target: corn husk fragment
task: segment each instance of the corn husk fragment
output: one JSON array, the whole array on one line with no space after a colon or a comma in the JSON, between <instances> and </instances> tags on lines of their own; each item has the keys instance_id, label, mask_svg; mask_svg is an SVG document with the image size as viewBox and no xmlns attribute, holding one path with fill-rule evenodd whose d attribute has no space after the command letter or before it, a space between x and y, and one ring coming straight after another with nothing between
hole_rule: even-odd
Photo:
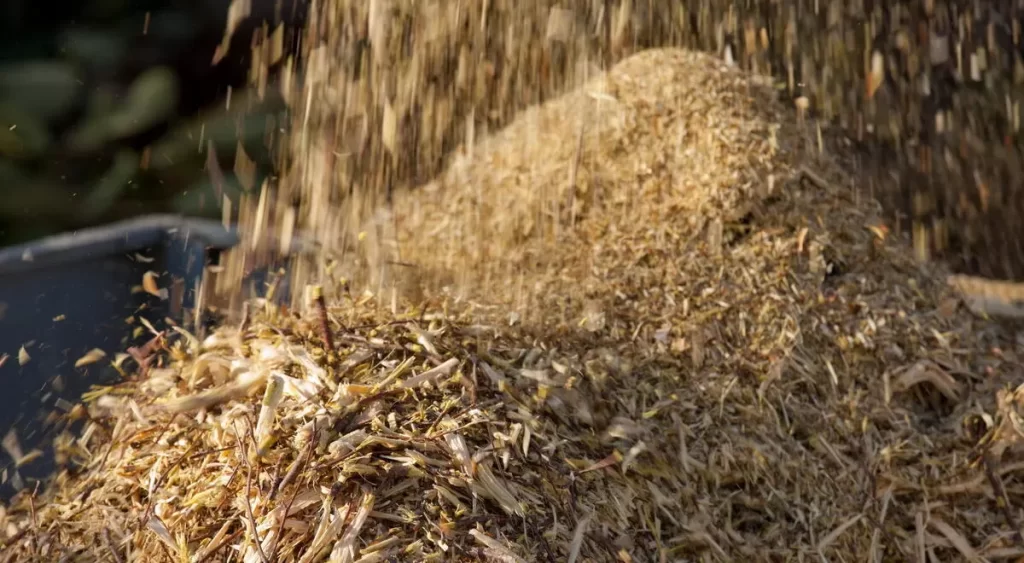
<instances>
[{"instance_id":1,"label":"corn husk fragment","mask_svg":"<svg viewBox=\"0 0 1024 563\"><path fill-rule=\"evenodd\" d=\"M75 368L83 367L97 362L106 357L106 353L101 349L96 348L91 350L75 361Z\"/></svg>"},{"instance_id":2,"label":"corn husk fragment","mask_svg":"<svg viewBox=\"0 0 1024 563\"><path fill-rule=\"evenodd\" d=\"M18 355L18 359L19 365L23 366L31 361L31 357L24 345L19 348Z\"/></svg>"}]
</instances>

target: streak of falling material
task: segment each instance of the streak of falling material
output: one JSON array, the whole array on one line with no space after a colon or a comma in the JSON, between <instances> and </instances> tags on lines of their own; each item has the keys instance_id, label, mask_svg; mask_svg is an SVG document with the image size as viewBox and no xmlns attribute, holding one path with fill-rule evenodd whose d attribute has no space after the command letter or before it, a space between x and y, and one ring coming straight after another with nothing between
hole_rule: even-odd
<instances>
[{"instance_id":1,"label":"streak of falling material","mask_svg":"<svg viewBox=\"0 0 1024 563\"><path fill-rule=\"evenodd\" d=\"M942 65L948 62L950 57L949 48L949 41L948 36L943 35L931 34L929 42L929 55L932 66Z\"/></svg>"},{"instance_id":2,"label":"streak of falling material","mask_svg":"<svg viewBox=\"0 0 1024 563\"><path fill-rule=\"evenodd\" d=\"M877 51L872 52L869 74L867 78L867 94L868 98L872 98L877 90L880 88L885 79L884 64L884 58L881 52Z\"/></svg>"}]
</instances>

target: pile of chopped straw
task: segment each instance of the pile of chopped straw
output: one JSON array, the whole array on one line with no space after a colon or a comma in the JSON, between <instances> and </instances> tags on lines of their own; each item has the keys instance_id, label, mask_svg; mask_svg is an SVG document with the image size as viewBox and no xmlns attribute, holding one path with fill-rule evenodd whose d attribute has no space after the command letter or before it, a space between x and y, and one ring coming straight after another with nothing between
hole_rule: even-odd
<instances>
[{"instance_id":1,"label":"pile of chopped straw","mask_svg":"<svg viewBox=\"0 0 1024 563\"><path fill-rule=\"evenodd\" d=\"M1005 330L967 312L936 266L918 266L905 242L888 235L874 203L860 199L842 170L760 85L703 55L669 50L637 54L586 87L523 114L511 127L480 143L436 182L397 200L393 217L370 226L380 246L398 254L390 287L363 295L325 282L328 307L286 312L258 300L240 325L224 326L201 342L183 330L167 334L145 372L87 397L90 421L81 437L62 437L58 449L85 469L62 472L47 491L23 494L0 515L1 560L194 561L567 561L897 560L1004 559L1024 555L1014 520L1021 493L1015 481L1016 394L997 390L1021 379L1018 347Z\"/></svg>"}]
</instances>

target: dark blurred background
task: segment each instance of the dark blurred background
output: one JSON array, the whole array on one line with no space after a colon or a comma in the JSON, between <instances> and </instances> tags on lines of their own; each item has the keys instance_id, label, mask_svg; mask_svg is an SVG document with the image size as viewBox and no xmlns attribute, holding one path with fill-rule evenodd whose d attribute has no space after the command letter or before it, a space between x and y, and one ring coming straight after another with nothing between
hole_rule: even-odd
<instances>
[{"instance_id":1,"label":"dark blurred background","mask_svg":"<svg viewBox=\"0 0 1024 563\"><path fill-rule=\"evenodd\" d=\"M232 35L227 56L213 65L214 54L224 35L231 0L97 0L48 2L10 0L0 5L0 206L0 246L152 212L174 212L219 217L218 205L205 166L211 141L222 167L232 170L239 141L258 168L258 176L269 171L268 131L274 131L284 105L271 87L262 99L246 93L253 37L265 26L271 33L279 22L298 27L306 10L303 1L252 0L251 14ZM293 46L296 35L289 26L284 42ZM229 188L240 189L235 180L228 175Z\"/></svg>"}]
</instances>

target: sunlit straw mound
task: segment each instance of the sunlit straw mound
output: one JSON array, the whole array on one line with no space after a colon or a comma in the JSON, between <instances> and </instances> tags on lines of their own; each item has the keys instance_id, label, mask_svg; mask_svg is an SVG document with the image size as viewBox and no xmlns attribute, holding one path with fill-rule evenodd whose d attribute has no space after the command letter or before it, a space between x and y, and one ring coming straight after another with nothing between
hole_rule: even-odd
<instances>
[{"instance_id":1,"label":"sunlit straw mound","mask_svg":"<svg viewBox=\"0 0 1024 563\"><path fill-rule=\"evenodd\" d=\"M92 421L78 441L62 438L62 453L86 465L82 474L61 473L51 490L34 499L27 493L1 518L10 561L51 560L298 561L380 561L479 560L528 561L579 554L589 524L603 537L598 560L633 552L638 561L655 561L656 537L635 527L636 495L656 494L653 483L632 492L635 466L646 448L636 437L656 438L650 423L623 417L615 397L629 368L613 350L561 351L495 338L496 329L479 325L460 327L440 320L400 321L370 327L366 302L347 303L332 315L340 350L326 355L316 336L317 324L285 316L259 315L242 331L225 327L201 343L179 332L159 354L160 363L138 379L92 393L89 409ZM643 406L648 419L677 400L667 397ZM677 470L663 460L643 469L670 476Z\"/></svg>"},{"instance_id":2,"label":"sunlit straw mound","mask_svg":"<svg viewBox=\"0 0 1024 563\"><path fill-rule=\"evenodd\" d=\"M714 57L682 50L666 49L642 52L617 64L607 76L600 76L568 94L520 114L509 127L477 143L453 163L441 178L396 200L395 213L401 260L421 266L411 276L437 275L463 292L483 288L489 300L501 297L525 310L521 274L577 267L586 259L586 230L636 221L670 226L683 236L695 235L714 217L728 216L742 204L758 200L791 172L797 129L790 124L775 132L786 119L774 92L748 75L727 69Z\"/></svg>"},{"instance_id":3,"label":"sunlit straw mound","mask_svg":"<svg viewBox=\"0 0 1024 563\"><path fill-rule=\"evenodd\" d=\"M643 445L641 480L602 484L601 493L633 509L631 523L651 530L674 555L707 549L723 558L795 557L800 553L902 560L932 553L969 558L1024 553L1006 534L1015 528L984 495L989 489L970 428L989 434L1000 453L1022 433L1009 423L1020 393L993 404L999 386L1024 381L1013 335L969 316L943 281L942 268L916 264L905 241L887 234L876 203L862 199L848 175L779 108L770 92L704 55L666 50L641 53L616 66L610 76L522 115L508 129L482 142L437 182L398 201L396 213L402 260L418 263L420 276L434 275L475 305L506 305L477 308L478 318L517 320L562 347L589 349L606 342L644 368L627 369L599 397L619 402L616 415L651 424L622 449ZM644 420L645 407L676 396L679 402ZM1009 455L990 475L1012 474L1017 453ZM650 429L675 428L671 436Z\"/></svg>"}]
</instances>

